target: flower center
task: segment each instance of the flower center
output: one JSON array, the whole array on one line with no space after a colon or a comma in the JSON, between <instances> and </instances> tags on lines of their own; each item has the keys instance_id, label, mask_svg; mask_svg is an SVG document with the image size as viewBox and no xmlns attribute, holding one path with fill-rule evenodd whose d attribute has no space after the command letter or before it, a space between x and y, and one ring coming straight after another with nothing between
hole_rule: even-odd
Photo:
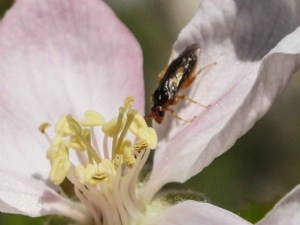
<instances>
[{"instance_id":1,"label":"flower center","mask_svg":"<svg viewBox=\"0 0 300 225\"><path fill-rule=\"evenodd\" d=\"M144 206L139 201L137 194L138 177L149 155L151 149L155 148L157 144L157 136L153 128L148 127L144 119L136 110L131 108L133 98L129 97L124 101L124 105L119 110L119 116L105 123L103 116L93 111L87 111L83 119L79 120L71 115L67 115L60 119L56 126L54 138L50 139L45 130L51 125L45 122L39 128L49 141L51 145L47 153L47 157L50 161L51 165L50 179L55 185L60 185L66 178L72 182L77 197L87 208L90 212L96 225L100 224L119 225L137 224L145 210ZM102 145L100 141L102 138Z\"/></svg>"}]
</instances>

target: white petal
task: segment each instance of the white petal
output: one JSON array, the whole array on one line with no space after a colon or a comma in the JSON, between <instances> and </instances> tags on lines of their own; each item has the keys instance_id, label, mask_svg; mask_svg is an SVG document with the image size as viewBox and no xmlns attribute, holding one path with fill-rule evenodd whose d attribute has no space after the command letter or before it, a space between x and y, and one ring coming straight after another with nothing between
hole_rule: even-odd
<instances>
[{"instance_id":1,"label":"white petal","mask_svg":"<svg viewBox=\"0 0 300 225\"><path fill-rule=\"evenodd\" d=\"M51 183L44 180L36 174L29 178L24 176L23 174L13 173L9 171L1 170L0 173L0 178L1 182L0 189L0 194L1 198L0 203L0 211L4 212L15 213L23 214L31 216L36 216L53 214L57 214L67 216L72 218L78 221L84 221L88 217L84 214L87 212L68 199L63 197L57 193L55 189Z\"/></svg>"},{"instance_id":2,"label":"white petal","mask_svg":"<svg viewBox=\"0 0 300 225\"><path fill-rule=\"evenodd\" d=\"M5 201L0 200L0 211L7 212L7 213L11 213L22 214L22 212L13 207L12 207L4 202Z\"/></svg>"},{"instance_id":3,"label":"white petal","mask_svg":"<svg viewBox=\"0 0 300 225\"><path fill-rule=\"evenodd\" d=\"M256 224L259 225L299 225L300 223L300 185L298 185L289 193L268 213L266 217Z\"/></svg>"},{"instance_id":4,"label":"white petal","mask_svg":"<svg viewBox=\"0 0 300 225\"><path fill-rule=\"evenodd\" d=\"M140 48L130 32L120 22L103 1L90 0L83 3L73 0L60 1L56 0L48 1L27 0L16 2L12 8L7 13L1 24L0 46L1 50L0 67L1 75L0 79L1 101L9 111L16 112L21 110L30 122L43 119L56 119L57 114L73 112L81 116L83 112L90 108L99 111L107 117L113 112L118 110L125 97L132 95L137 98L137 106L139 110L143 110L143 101L142 58Z\"/></svg>"},{"instance_id":5,"label":"white petal","mask_svg":"<svg viewBox=\"0 0 300 225\"><path fill-rule=\"evenodd\" d=\"M43 179L47 179L49 172L49 164L45 154L49 144L38 131L38 126L43 122L48 121L54 125L63 114L73 113L78 116L83 116L84 110L93 109L98 111L103 115L110 118L118 112L118 107L123 104L124 98L131 94L137 100L135 105L142 113L144 105L144 95L142 75L142 54L137 42L132 35L103 1L93 0L80 1L74 0L53 0L49 1L29 0L16 1L0 23L0 119L0 135L1 149L0 168L23 176L25 184L27 176L29 182L33 182L33 175L37 175ZM0 199L12 208L18 209L18 196L11 200L6 197L5 192L0 192ZM37 198L40 193L39 187L32 190L26 190ZM40 215L38 208L30 208L30 215ZM15 186L16 191L22 191L19 186Z\"/></svg>"},{"instance_id":6,"label":"white petal","mask_svg":"<svg viewBox=\"0 0 300 225\"><path fill-rule=\"evenodd\" d=\"M250 223L246 221L234 214L221 208L212 205L208 203L205 203L193 201L185 201L178 204L168 209L164 212L162 214L159 218L157 225L217 225L250 225Z\"/></svg>"},{"instance_id":7,"label":"white petal","mask_svg":"<svg viewBox=\"0 0 300 225\"><path fill-rule=\"evenodd\" d=\"M207 106L206 108L190 103L181 106L181 111L178 106L176 110L183 117L188 119L197 116L192 122L179 122L170 115L168 120L162 125L157 125L158 135L161 139L155 157L153 170L145 190L146 195L150 196L166 183L171 182L183 182L199 172L205 167L211 163L213 159L229 149L237 139L249 130L259 118L265 114L275 99L287 85L293 74L300 67L300 29L296 31L282 40L267 56L263 57L283 37L298 23L290 1L275 1L279 4L268 4L264 1L234 1L204 0L201 7L193 19L181 33L175 44L175 52L179 52L195 42L200 44L202 50L201 59L201 65L206 65L214 62L218 63L197 78L197 82L193 84L186 94L191 98Z\"/></svg>"}]
</instances>

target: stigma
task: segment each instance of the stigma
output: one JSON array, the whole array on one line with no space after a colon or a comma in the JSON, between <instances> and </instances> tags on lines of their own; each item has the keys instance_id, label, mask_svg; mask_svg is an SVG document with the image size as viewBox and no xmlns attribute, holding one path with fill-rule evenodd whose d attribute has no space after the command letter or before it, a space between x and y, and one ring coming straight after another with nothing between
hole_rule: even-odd
<instances>
[{"instance_id":1,"label":"stigma","mask_svg":"<svg viewBox=\"0 0 300 225\"><path fill-rule=\"evenodd\" d=\"M72 115L66 115L59 120L55 127L55 133L53 137L49 137L46 130L50 128L50 123L43 123L39 128L40 132L45 135L50 144L47 154L47 159L50 161L51 167L49 178L54 184L60 185L66 178L73 184L76 196L87 208L95 225L122 225L139 224L142 216L146 209L141 203L138 194L139 180L139 175L146 162L151 150L156 148L157 144L157 135L153 128L149 127L145 121L143 116L138 113L138 111L132 108L133 98L128 96L120 108L118 116L106 122L102 115L94 111L87 111L82 118L76 118Z\"/></svg>"}]
</instances>

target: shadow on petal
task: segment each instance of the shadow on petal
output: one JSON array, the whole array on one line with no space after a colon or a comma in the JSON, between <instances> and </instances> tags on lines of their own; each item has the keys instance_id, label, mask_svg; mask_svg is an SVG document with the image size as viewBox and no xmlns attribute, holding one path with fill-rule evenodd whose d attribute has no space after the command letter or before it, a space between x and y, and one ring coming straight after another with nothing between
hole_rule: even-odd
<instances>
[{"instance_id":1,"label":"shadow on petal","mask_svg":"<svg viewBox=\"0 0 300 225\"><path fill-rule=\"evenodd\" d=\"M297 27L300 20L298 12L300 7L296 4L292 4L293 1L272 0L258 1L253 5L253 1L245 0L235 0L235 4L237 9L235 21L233 21L234 25L233 33L231 38L234 46L237 58L243 61L255 61L260 60L285 36L291 32Z\"/></svg>"}]
</instances>

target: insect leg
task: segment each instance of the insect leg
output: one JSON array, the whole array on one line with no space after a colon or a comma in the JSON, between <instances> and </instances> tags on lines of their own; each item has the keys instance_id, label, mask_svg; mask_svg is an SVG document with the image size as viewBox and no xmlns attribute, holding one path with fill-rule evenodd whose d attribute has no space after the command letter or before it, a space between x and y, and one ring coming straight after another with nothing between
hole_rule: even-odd
<instances>
[{"instance_id":1,"label":"insect leg","mask_svg":"<svg viewBox=\"0 0 300 225\"><path fill-rule=\"evenodd\" d=\"M191 119L184 119L177 114L173 109L169 108L165 108L165 110L170 112L173 116L179 120L181 120L187 122L191 122L197 117L195 116Z\"/></svg>"},{"instance_id":2,"label":"insect leg","mask_svg":"<svg viewBox=\"0 0 300 225\"><path fill-rule=\"evenodd\" d=\"M216 62L209 64L201 68L197 71L185 81L184 85L183 83L181 89L187 88L188 87L193 83L198 75L202 74L202 72L209 69L213 66L217 64ZM182 95L183 96L178 96L176 97L174 102L176 103L181 99L187 100L191 102L199 105L205 108L209 107L206 105L204 105L186 96Z\"/></svg>"},{"instance_id":3,"label":"insect leg","mask_svg":"<svg viewBox=\"0 0 300 225\"><path fill-rule=\"evenodd\" d=\"M187 80L182 84L181 89L184 89L190 86L195 80L198 75L203 74L201 73L205 70L207 70L213 66L216 65L216 61L215 63L212 63L205 66L199 69L198 71L194 72L193 73L191 76L189 76Z\"/></svg>"},{"instance_id":4,"label":"insect leg","mask_svg":"<svg viewBox=\"0 0 300 225\"><path fill-rule=\"evenodd\" d=\"M208 70L213 66L214 66L218 63L214 62L215 63L211 63L204 66L198 69L200 70L196 71L194 76L196 76L200 75L203 71Z\"/></svg>"},{"instance_id":5,"label":"insect leg","mask_svg":"<svg viewBox=\"0 0 300 225\"><path fill-rule=\"evenodd\" d=\"M181 89L184 89L190 86L194 81L196 77L196 75L194 75L190 76L187 80L184 80L186 81L182 84Z\"/></svg>"},{"instance_id":6,"label":"insect leg","mask_svg":"<svg viewBox=\"0 0 300 225\"><path fill-rule=\"evenodd\" d=\"M180 101L178 100L181 99L189 101L193 103L201 106L202 107L206 108L209 106L205 105L204 105L196 101L195 100L188 97L184 95L180 95L182 96L177 96L175 100L176 102Z\"/></svg>"},{"instance_id":7,"label":"insect leg","mask_svg":"<svg viewBox=\"0 0 300 225\"><path fill-rule=\"evenodd\" d=\"M144 118L146 121L152 119L154 117L150 114L146 115L145 114Z\"/></svg>"}]
</instances>

